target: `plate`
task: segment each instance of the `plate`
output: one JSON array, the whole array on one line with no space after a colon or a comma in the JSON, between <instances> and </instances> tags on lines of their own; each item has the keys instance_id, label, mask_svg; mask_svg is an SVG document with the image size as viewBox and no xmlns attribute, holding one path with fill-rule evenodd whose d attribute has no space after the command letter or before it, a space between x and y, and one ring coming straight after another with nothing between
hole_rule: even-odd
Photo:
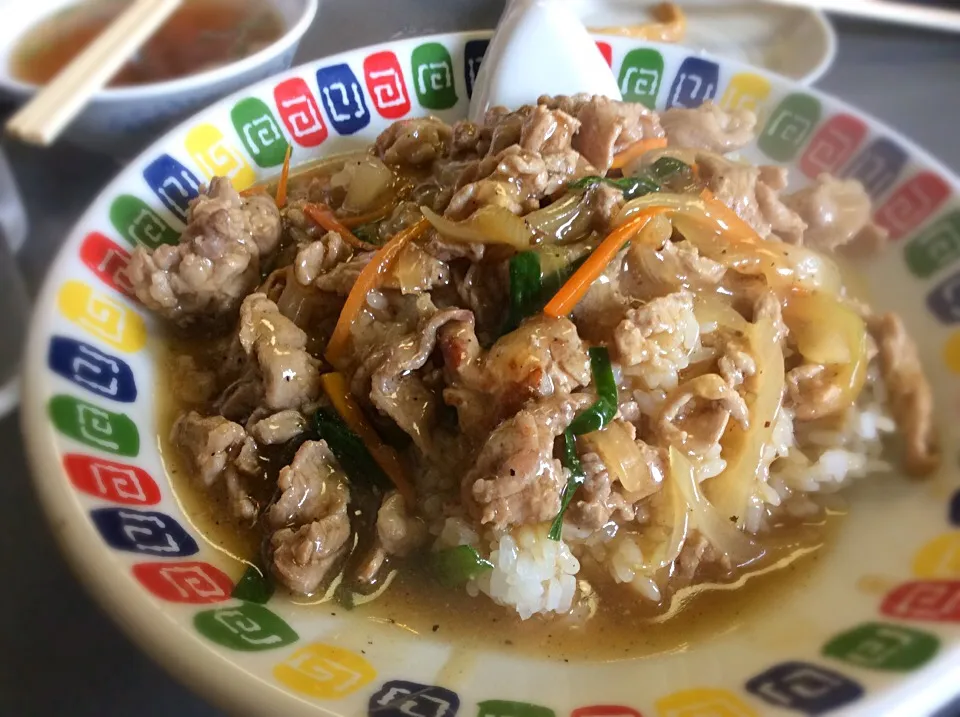
<instances>
[{"instance_id":1,"label":"plate","mask_svg":"<svg viewBox=\"0 0 960 717\"><path fill-rule=\"evenodd\" d=\"M489 33L463 33L402 40L317 60L226 98L170 132L134 161L105 189L69 236L38 299L26 358L23 427L36 484L55 534L78 574L105 608L140 645L186 682L235 713L270 715L407 715L411 717L691 717L810 713L841 709L851 714L923 714L953 695L960 683L960 480L954 457L960 383L960 184L942 164L895 132L834 99L750 66L673 46L642 44L623 38L597 37L628 99L656 106L693 106L711 98L727 108L754 107L760 116L758 140L743 153L749 160L790 166L796 187L824 171L861 179L876 202L875 220L894 236L888 252L864 265L864 290L878 307L900 310L915 335L937 394L947 456L941 474L919 484L891 475L857 483L848 491L852 509L828 547L775 599L756 602L697 640L679 639L652 657L559 662L505 645L488 648L394 621L263 595L244 575L244 566L209 544L185 515L165 472L158 446L157 375L158 327L127 292L121 273L133 245L175 240L191 196L214 174L229 174L240 190L277 173L288 143L297 163L367 144L395 118L432 113L451 121L463 116Z\"/></svg>"},{"instance_id":2,"label":"plate","mask_svg":"<svg viewBox=\"0 0 960 717\"><path fill-rule=\"evenodd\" d=\"M725 2L721 0L689 0L678 3L687 17L687 32L682 44L690 48L749 63L807 84L815 83L832 64L836 55L837 41L834 29L824 13L814 10L788 7L772 3L744 2ZM581 18L590 28L635 24L646 21L648 17L643 8L658 3L633 0L570 0Z\"/></svg>"}]
</instances>

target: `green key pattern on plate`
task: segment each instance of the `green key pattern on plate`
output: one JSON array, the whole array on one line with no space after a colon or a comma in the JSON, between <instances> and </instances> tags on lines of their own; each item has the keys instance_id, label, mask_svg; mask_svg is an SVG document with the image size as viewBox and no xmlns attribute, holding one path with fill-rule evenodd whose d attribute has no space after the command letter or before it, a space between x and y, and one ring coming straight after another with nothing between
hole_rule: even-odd
<instances>
[{"instance_id":1,"label":"green key pattern on plate","mask_svg":"<svg viewBox=\"0 0 960 717\"><path fill-rule=\"evenodd\" d=\"M779 162L788 162L792 160L812 134L821 117L821 104L815 97L800 93L795 93L787 96L775 109L758 140L758 146L769 157Z\"/></svg>"},{"instance_id":2,"label":"green key pattern on plate","mask_svg":"<svg viewBox=\"0 0 960 717\"><path fill-rule=\"evenodd\" d=\"M439 43L426 43L415 48L412 54L412 64L415 90L420 104L425 108L435 110L449 109L455 105L458 100L455 87L453 63L449 51Z\"/></svg>"},{"instance_id":3,"label":"green key pattern on plate","mask_svg":"<svg viewBox=\"0 0 960 717\"><path fill-rule=\"evenodd\" d=\"M280 166L283 162L289 145L275 116L266 103L257 98L250 97L239 102L231 112L231 120L235 129L246 149L258 166L265 168Z\"/></svg>"},{"instance_id":4,"label":"green key pattern on plate","mask_svg":"<svg viewBox=\"0 0 960 717\"><path fill-rule=\"evenodd\" d=\"M246 602L237 606L201 611L194 616L194 625L201 634L213 642L236 651L253 652L274 649L294 643L299 639L297 633L278 616L263 606L250 602Z\"/></svg>"},{"instance_id":5,"label":"green key pattern on plate","mask_svg":"<svg viewBox=\"0 0 960 717\"><path fill-rule=\"evenodd\" d=\"M936 221L908 243L905 248L905 259L912 273L919 278L926 278L956 261L960 258L960 211L955 211Z\"/></svg>"},{"instance_id":6,"label":"green key pattern on plate","mask_svg":"<svg viewBox=\"0 0 960 717\"><path fill-rule=\"evenodd\" d=\"M179 240L179 233L173 229L152 209L141 199L127 193L116 198L110 208L110 220L117 232L133 246L142 245L154 249L162 244L176 244Z\"/></svg>"},{"instance_id":7,"label":"green key pattern on plate","mask_svg":"<svg viewBox=\"0 0 960 717\"><path fill-rule=\"evenodd\" d=\"M907 671L915 669L927 662L934 656L939 647L939 640L931 634L897 625L881 623L866 623L834 637L823 649L823 654L857 666L872 669L898 671Z\"/></svg>"},{"instance_id":8,"label":"green key pattern on plate","mask_svg":"<svg viewBox=\"0 0 960 717\"><path fill-rule=\"evenodd\" d=\"M651 109L655 108L657 97L662 83L664 68L664 60L661 53L653 49L635 49L628 52L622 63L618 79L620 90L625 100L641 103Z\"/></svg>"},{"instance_id":9,"label":"green key pattern on plate","mask_svg":"<svg viewBox=\"0 0 960 717\"><path fill-rule=\"evenodd\" d=\"M58 395L51 399L48 409L54 425L64 434L95 449L118 455L134 457L139 454L139 433L133 421L126 415L105 410L87 402L66 395Z\"/></svg>"}]
</instances>

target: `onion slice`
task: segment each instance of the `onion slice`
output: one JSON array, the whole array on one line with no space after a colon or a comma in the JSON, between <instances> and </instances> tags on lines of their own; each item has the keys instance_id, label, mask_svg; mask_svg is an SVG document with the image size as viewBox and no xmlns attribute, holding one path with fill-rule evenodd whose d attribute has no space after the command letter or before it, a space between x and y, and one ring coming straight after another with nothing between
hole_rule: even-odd
<instances>
[{"instance_id":1,"label":"onion slice","mask_svg":"<svg viewBox=\"0 0 960 717\"><path fill-rule=\"evenodd\" d=\"M690 527L697 530L714 548L730 560L733 565L738 567L751 563L762 555L762 550L724 514L711 504L702 493L695 477L692 464L681 452L671 446L669 450L669 464L670 478L675 484L689 507L691 523Z\"/></svg>"},{"instance_id":2,"label":"onion slice","mask_svg":"<svg viewBox=\"0 0 960 717\"><path fill-rule=\"evenodd\" d=\"M466 243L493 244L507 245L520 250L528 249L534 242L534 234L523 220L502 207L492 205L488 205L478 209L464 221L456 222L439 215L426 206L421 206L421 212L442 237L449 240Z\"/></svg>"}]
</instances>

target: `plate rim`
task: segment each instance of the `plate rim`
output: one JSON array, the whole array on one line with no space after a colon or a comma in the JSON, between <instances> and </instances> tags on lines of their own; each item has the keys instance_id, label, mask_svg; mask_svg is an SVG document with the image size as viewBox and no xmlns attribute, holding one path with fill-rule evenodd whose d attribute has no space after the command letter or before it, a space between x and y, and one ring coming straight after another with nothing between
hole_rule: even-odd
<instances>
[{"instance_id":1,"label":"plate rim","mask_svg":"<svg viewBox=\"0 0 960 717\"><path fill-rule=\"evenodd\" d=\"M238 714L297 713L297 707L333 717L347 714L296 696L274 683L251 673L177 622L167 619L163 602L145 592L129 571L113 568L116 553L106 545L94 528L75 491L64 490L68 483L59 452L49 448L57 443L56 433L45 416L46 402L39 400L41 386L50 380L45 359L54 319L55 293L63 279L60 275L100 202L122 182L129 166L152 154L204 114L215 108L227 107L261 87L324 64L395 47L398 43L464 41L489 37L490 30L435 33L394 39L318 57L256 82L213 102L162 134L135 157L106 184L71 227L49 268L34 303L24 357L22 406L20 422L32 482L45 518L70 569L101 610L109 606L108 616L159 666L214 704ZM937 708L957 696L946 689L960 683L960 638L940 655L942 663L923 668L880 690L872 690L864 697L836 714L863 715L868 708L912 709L916 703L907 701L924 694L927 704ZM693 53L727 67L762 75L786 87L799 88L833 105L896 138L900 144L960 191L960 177L936 157L900 131L824 91L807 86L802 82L744 62L705 52ZM677 45L637 41L642 46L675 53ZM936 685L928 678L937 669ZM921 681L930 689L919 690Z\"/></svg>"}]
</instances>

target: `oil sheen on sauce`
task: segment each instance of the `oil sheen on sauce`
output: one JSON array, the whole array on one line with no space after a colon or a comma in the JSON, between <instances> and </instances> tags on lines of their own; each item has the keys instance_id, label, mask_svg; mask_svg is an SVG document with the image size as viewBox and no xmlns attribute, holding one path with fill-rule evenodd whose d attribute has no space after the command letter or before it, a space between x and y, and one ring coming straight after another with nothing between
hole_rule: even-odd
<instances>
[{"instance_id":1,"label":"oil sheen on sauce","mask_svg":"<svg viewBox=\"0 0 960 717\"><path fill-rule=\"evenodd\" d=\"M802 590L841 521L841 511L834 508L818 523L792 525L777 532L776 540L765 537L766 556L751 573L741 573L733 583L705 582L678 594L668 607L658 606L636 597L627 586L617 585L601 575L586 576L595 595L592 618L576 623L562 617L549 620L536 617L525 621L483 596L472 598L462 589L450 590L439 586L415 557L400 565L388 588L376 599L347 611L332 601L322 605L307 598L275 597L332 611L347 619L393 623L415 633L461 645L502 649L554 659L606 661L637 658L676 651L731 631L776 609L787 594ZM238 561L237 576L243 571L242 563L257 564L260 555L259 536L255 528L239 525L230 514L223 494L203 488L191 475L168 438L169 429L181 408L173 398L174 392L161 383L158 393L161 454L175 494L194 528L211 546ZM273 490L266 480L259 500L269 500ZM158 351L184 351L183 343L173 348L158 347ZM168 367L160 376L163 383L172 373Z\"/></svg>"}]
</instances>

